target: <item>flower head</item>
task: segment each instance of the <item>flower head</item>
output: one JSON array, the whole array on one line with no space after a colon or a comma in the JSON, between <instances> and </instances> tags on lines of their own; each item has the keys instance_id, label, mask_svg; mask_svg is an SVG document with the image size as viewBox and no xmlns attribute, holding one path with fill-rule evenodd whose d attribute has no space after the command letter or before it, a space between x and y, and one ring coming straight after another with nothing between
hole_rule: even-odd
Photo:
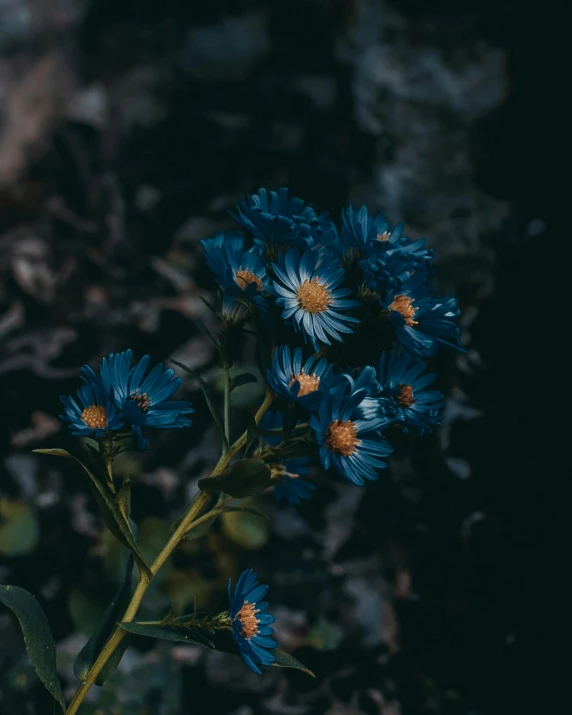
<instances>
[{"instance_id":1,"label":"flower head","mask_svg":"<svg viewBox=\"0 0 572 715\"><path fill-rule=\"evenodd\" d=\"M283 463L273 467L273 476L277 476L280 479L274 485L274 489L276 500L285 502L290 505L296 505L303 501L310 500L312 496L312 492L316 489L316 485L299 477L307 474L309 465L309 457L300 457L283 461Z\"/></svg>"},{"instance_id":2,"label":"flower head","mask_svg":"<svg viewBox=\"0 0 572 715\"><path fill-rule=\"evenodd\" d=\"M364 485L364 479L375 480L379 477L376 471L388 465L381 459L392 453L393 449L381 434L381 430L387 423L385 416L378 416L368 409L366 416L360 408L368 396L368 388L355 390L349 380L345 389L334 389L321 401L317 414L311 416L310 421L317 442L320 446L320 458L324 468L328 470L331 466L349 482L360 486Z\"/></svg>"},{"instance_id":3,"label":"flower head","mask_svg":"<svg viewBox=\"0 0 572 715\"><path fill-rule=\"evenodd\" d=\"M309 340L317 350L320 342L330 345L330 338L342 341L341 333L353 333L351 325L359 322L356 318L349 316L342 312L357 306L357 301L345 298L352 292L347 288L338 288L345 276L344 270L335 262L323 260L319 251L307 251L301 256L295 249L279 255L279 263L271 265L278 280L273 282L273 289L277 297L276 303L284 308L282 316L285 320L291 320L295 328L302 331L305 340Z\"/></svg>"},{"instance_id":4,"label":"flower head","mask_svg":"<svg viewBox=\"0 0 572 715\"><path fill-rule=\"evenodd\" d=\"M303 363L302 348L296 348L291 352L289 346L280 346L275 349L272 359L272 367L267 372L267 380L274 391L290 400L295 401L307 409L314 409L317 405L332 376L332 368L324 357L317 361L312 355Z\"/></svg>"},{"instance_id":5,"label":"flower head","mask_svg":"<svg viewBox=\"0 0 572 715\"><path fill-rule=\"evenodd\" d=\"M143 451L148 445L141 432L141 427L151 427L168 429L190 427L193 422L186 416L194 411L189 402L183 401L167 401L177 390L183 380L174 377L174 370L170 369L164 370L162 363L158 364L144 377L151 360L147 354L132 367L132 350L110 355L102 360L100 376L96 376L90 368L85 365L82 371L86 380L98 379L104 392L110 396L118 410L122 411L125 422L130 425L137 442L139 450Z\"/></svg>"},{"instance_id":6,"label":"flower head","mask_svg":"<svg viewBox=\"0 0 572 715\"><path fill-rule=\"evenodd\" d=\"M268 603L262 601L268 590L268 586L258 584L257 577L253 570L249 569L242 572L238 579L234 593L232 593L232 582L230 578L228 586L229 610L232 626L232 635L239 648L240 655L248 666L257 674L262 674L258 665L270 665L275 661L275 657L269 650L277 648L277 644L271 637L274 631L270 624L274 622L274 617L267 613Z\"/></svg>"},{"instance_id":7,"label":"flower head","mask_svg":"<svg viewBox=\"0 0 572 715\"><path fill-rule=\"evenodd\" d=\"M388 407L396 420L416 429L422 434L441 422L439 411L444 404L442 393L436 390L426 390L427 386L433 382L435 374L423 374L427 364L421 361L413 362L407 354L394 349L390 354L384 353L379 361L378 377L380 388L380 396L383 401L383 410L387 413Z\"/></svg>"},{"instance_id":8,"label":"flower head","mask_svg":"<svg viewBox=\"0 0 572 715\"><path fill-rule=\"evenodd\" d=\"M71 430L73 435L97 438L102 438L106 432L120 429L123 425L123 416L116 407L113 401L101 388L100 383L89 380L77 392L77 401L71 396L60 396L60 400L65 407L65 414L60 415L60 419L67 423Z\"/></svg>"}]
</instances>

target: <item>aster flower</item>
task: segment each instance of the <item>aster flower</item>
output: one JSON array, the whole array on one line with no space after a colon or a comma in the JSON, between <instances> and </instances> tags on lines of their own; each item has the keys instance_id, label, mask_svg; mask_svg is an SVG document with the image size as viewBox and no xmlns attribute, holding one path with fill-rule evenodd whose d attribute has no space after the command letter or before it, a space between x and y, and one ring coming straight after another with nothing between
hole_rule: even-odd
<instances>
[{"instance_id":1,"label":"aster flower","mask_svg":"<svg viewBox=\"0 0 572 715\"><path fill-rule=\"evenodd\" d=\"M90 437L100 439L104 437L106 432L120 429L123 425L123 415L117 410L113 401L103 390L97 380L86 382L77 392L77 401L71 396L59 396L65 408L65 414L60 415L60 419L67 423L74 436Z\"/></svg>"},{"instance_id":2,"label":"aster flower","mask_svg":"<svg viewBox=\"0 0 572 715\"><path fill-rule=\"evenodd\" d=\"M277 279L273 284L273 290L277 296L276 303L284 308L282 315L283 319L292 321L295 329L302 331L305 340L310 341L317 351L319 341L331 345L330 338L342 341L341 333L353 333L350 325L358 323L357 319L337 311L344 311L357 306L357 301L345 298L352 292L347 288L338 288L345 276L344 270L335 262L327 260L317 251L306 251L302 256L295 250L290 250L280 255L278 264L271 264Z\"/></svg>"},{"instance_id":3,"label":"aster flower","mask_svg":"<svg viewBox=\"0 0 572 715\"><path fill-rule=\"evenodd\" d=\"M362 486L365 479L375 481L378 477L378 470L388 466L382 459L392 453L393 449L380 433L387 422L386 418L374 414L373 409L366 417L360 409L367 396L367 389L361 389L354 392L350 390L334 390L321 401L317 414L310 417L310 425L314 431L316 440L320 447L320 459L325 470L332 467L350 483Z\"/></svg>"},{"instance_id":4,"label":"aster flower","mask_svg":"<svg viewBox=\"0 0 572 715\"><path fill-rule=\"evenodd\" d=\"M248 308L243 303L238 300L236 294L225 291L222 296L221 317L224 322L232 324L237 324L246 321L249 316Z\"/></svg>"},{"instance_id":5,"label":"aster flower","mask_svg":"<svg viewBox=\"0 0 572 715\"><path fill-rule=\"evenodd\" d=\"M274 483L274 489L276 500L285 502L290 505L296 505L306 500L310 500L312 496L312 492L316 489L316 485L306 480L300 478L308 473L309 465L309 457L300 457L287 460L278 465L273 465L273 476L279 477L280 481Z\"/></svg>"},{"instance_id":6,"label":"aster flower","mask_svg":"<svg viewBox=\"0 0 572 715\"><path fill-rule=\"evenodd\" d=\"M388 311L390 321L395 329L397 338L405 352L412 356L431 356L436 354L440 345L446 345L462 352L459 327L452 320L459 315L458 303L454 295L443 298L431 298L423 274L415 274L408 283L398 289L389 290L386 298L380 301L382 308Z\"/></svg>"},{"instance_id":7,"label":"aster flower","mask_svg":"<svg viewBox=\"0 0 572 715\"><path fill-rule=\"evenodd\" d=\"M275 349L272 359L272 367L267 372L267 378L270 385L275 392L290 400L296 401L302 406L308 409L314 409L317 405L332 376L332 368L324 357L317 361L312 355L303 363L303 357L301 348L295 348L291 354L289 346L280 346Z\"/></svg>"},{"instance_id":8,"label":"aster flower","mask_svg":"<svg viewBox=\"0 0 572 715\"><path fill-rule=\"evenodd\" d=\"M164 370L162 363L158 364L144 377L151 359L147 354L132 367L132 350L120 353L110 355L102 360L100 375L96 376L88 365L81 369L87 382L99 381L105 393L111 397L115 405L123 414L124 419L131 427L140 452L146 448L148 442L143 438L141 427L151 427L169 429L191 427L192 421L186 416L194 411L189 402L183 401L167 401L176 391L182 382L182 378L175 378L173 369Z\"/></svg>"},{"instance_id":9,"label":"aster flower","mask_svg":"<svg viewBox=\"0 0 572 715\"><path fill-rule=\"evenodd\" d=\"M228 584L229 610L232 626L232 635L239 648L240 655L248 666L257 674L262 674L258 665L271 665L275 660L275 656L269 651L278 647L277 643L271 638L274 632L270 624L274 622L274 617L267 613L268 603L260 601L267 594L268 586L258 584L257 577L253 570L249 569L242 572L238 580L233 594L231 578Z\"/></svg>"},{"instance_id":10,"label":"aster flower","mask_svg":"<svg viewBox=\"0 0 572 715\"><path fill-rule=\"evenodd\" d=\"M395 416L395 420L414 428L421 434L442 422L439 412L444 403L443 396L439 391L426 389L435 379L435 374L423 374L426 367L426 363L419 361L413 363L407 354L394 349L391 353L384 353L379 361L378 377L382 402L382 408L385 413L391 412Z\"/></svg>"}]
</instances>

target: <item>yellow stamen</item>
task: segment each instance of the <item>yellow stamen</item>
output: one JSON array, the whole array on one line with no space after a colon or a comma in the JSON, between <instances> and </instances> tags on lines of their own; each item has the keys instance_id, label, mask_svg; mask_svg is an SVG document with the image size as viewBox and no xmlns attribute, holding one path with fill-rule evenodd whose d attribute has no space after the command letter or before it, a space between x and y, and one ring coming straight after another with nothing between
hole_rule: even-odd
<instances>
[{"instance_id":1,"label":"yellow stamen","mask_svg":"<svg viewBox=\"0 0 572 715\"><path fill-rule=\"evenodd\" d=\"M244 290L250 285L254 283L257 287L257 291L260 292L263 287L261 279L248 270L243 270L241 269L236 271L235 276L235 281L240 288Z\"/></svg>"},{"instance_id":2,"label":"yellow stamen","mask_svg":"<svg viewBox=\"0 0 572 715\"><path fill-rule=\"evenodd\" d=\"M377 240L384 242L389 240L390 236L390 233L387 231L385 231L381 234L377 235Z\"/></svg>"},{"instance_id":3,"label":"yellow stamen","mask_svg":"<svg viewBox=\"0 0 572 715\"><path fill-rule=\"evenodd\" d=\"M417 325L419 323L413 319L416 313L416 308L413 307L413 299L405 295L397 295L389 306L389 310L395 311L401 314L405 321L406 325L411 326Z\"/></svg>"},{"instance_id":4,"label":"yellow stamen","mask_svg":"<svg viewBox=\"0 0 572 715\"><path fill-rule=\"evenodd\" d=\"M130 397L129 399L133 400L138 406L142 412L147 413L151 404L151 400L148 397L146 393L139 394L136 390Z\"/></svg>"},{"instance_id":5,"label":"yellow stamen","mask_svg":"<svg viewBox=\"0 0 572 715\"><path fill-rule=\"evenodd\" d=\"M307 395L317 390L318 390L320 379L318 376L305 374L303 371L295 375L293 375L289 383L290 389L297 381L300 386L299 391L297 396L300 397Z\"/></svg>"},{"instance_id":6,"label":"yellow stamen","mask_svg":"<svg viewBox=\"0 0 572 715\"><path fill-rule=\"evenodd\" d=\"M81 414L81 418L90 429L102 429L108 426L108 416L105 407L99 406L92 406L83 410Z\"/></svg>"},{"instance_id":7,"label":"yellow stamen","mask_svg":"<svg viewBox=\"0 0 572 715\"><path fill-rule=\"evenodd\" d=\"M335 420L327 428L324 435L325 443L329 449L343 456L348 456L354 453L356 446L362 442L357 437L357 430L353 421L347 421Z\"/></svg>"},{"instance_id":8,"label":"yellow stamen","mask_svg":"<svg viewBox=\"0 0 572 715\"><path fill-rule=\"evenodd\" d=\"M330 297L330 291L318 282L317 277L311 281L305 280L300 287L297 292L298 303L302 309L308 312L313 313L323 312L327 310L332 301Z\"/></svg>"},{"instance_id":9,"label":"yellow stamen","mask_svg":"<svg viewBox=\"0 0 572 715\"><path fill-rule=\"evenodd\" d=\"M396 398L397 403L404 407L408 407L415 403L414 393L413 388L409 385L403 384L399 384L400 391Z\"/></svg>"},{"instance_id":10,"label":"yellow stamen","mask_svg":"<svg viewBox=\"0 0 572 715\"><path fill-rule=\"evenodd\" d=\"M257 609L255 608L255 604L245 602L236 617L242 625L242 629L241 633L244 638L248 640L252 638L258 631L258 621L256 617Z\"/></svg>"}]
</instances>

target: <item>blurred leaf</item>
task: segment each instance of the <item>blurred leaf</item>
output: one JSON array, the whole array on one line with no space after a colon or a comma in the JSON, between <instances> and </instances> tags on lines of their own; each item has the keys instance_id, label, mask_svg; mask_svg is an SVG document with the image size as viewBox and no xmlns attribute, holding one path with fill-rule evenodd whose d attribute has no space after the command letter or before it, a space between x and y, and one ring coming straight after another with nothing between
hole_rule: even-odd
<instances>
[{"instance_id":1,"label":"blurred leaf","mask_svg":"<svg viewBox=\"0 0 572 715\"><path fill-rule=\"evenodd\" d=\"M231 379L230 390L232 391L237 388L250 383L254 383L258 382L258 378L251 373L247 372L236 375Z\"/></svg>"},{"instance_id":2,"label":"blurred leaf","mask_svg":"<svg viewBox=\"0 0 572 715\"><path fill-rule=\"evenodd\" d=\"M34 550L37 545L39 537L39 529L36 514L30 506L18 500L0 499L0 554L5 556L12 557L24 555Z\"/></svg>"},{"instance_id":3,"label":"blurred leaf","mask_svg":"<svg viewBox=\"0 0 572 715\"><path fill-rule=\"evenodd\" d=\"M121 512L112 493L106 483L99 479L78 459L65 450L59 449L37 449L36 453L63 457L77 463L89 475L92 491L100 509L103 520L114 536L128 547L134 556L141 572L146 574L151 579L151 572L148 565L140 552L129 524Z\"/></svg>"},{"instance_id":4,"label":"blurred leaf","mask_svg":"<svg viewBox=\"0 0 572 715\"><path fill-rule=\"evenodd\" d=\"M113 599L108 606L87 642L78 655L73 666L74 673L79 680L84 679L114 629L116 624L122 617L130 602L132 587L132 575L134 559L131 553L126 566L123 581ZM112 657L106 664L96 680L96 685L102 685L114 672L128 644L127 637L122 642Z\"/></svg>"},{"instance_id":5,"label":"blurred leaf","mask_svg":"<svg viewBox=\"0 0 572 715\"><path fill-rule=\"evenodd\" d=\"M300 670L315 678L316 676L307 668L291 655L279 649L275 649L270 651L274 656L275 660L271 665L275 667L292 668Z\"/></svg>"},{"instance_id":6,"label":"blurred leaf","mask_svg":"<svg viewBox=\"0 0 572 715\"><path fill-rule=\"evenodd\" d=\"M69 593L68 602L68 610L77 631L87 636L93 631L102 615L103 609L102 605L91 599L82 591L74 587Z\"/></svg>"},{"instance_id":7,"label":"blurred leaf","mask_svg":"<svg viewBox=\"0 0 572 715\"><path fill-rule=\"evenodd\" d=\"M336 649L343 638L343 631L340 627L321 616L309 632L307 639L307 644L318 650L327 651L331 651Z\"/></svg>"},{"instance_id":8,"label":"blurred leaf","mask_svg":"<svg viewBox=\"0 0 572 715\"><path fill-rule=\"evenodd\" d=\"M220 491L226 493L236 498L241 498L253 495L261 491L270 485L271 477L271 468L260 459L249 458L241 460L227 467L220 475L199 480L199 489L209 492Z\"/></svg>"},{"instance_id":9,"label":"blurred leaf","mask_svg":"<svg viewBox=\"0 0 572 715\"><path fill-rule=\"evenodd\" d=\"M12 610L20 624L24 639L26 650L38 676L50 694L61 706L65 713L65 704L61 684L58 677L56 666L56 648L46 616L36 599L30 593L23 589L15 586L0 586L0 602Z\"/></svg>"},{"instance_id":10,"label":"blurred leaf","mask_svg":"<svg viewBox=\"0 0 572 715\"><path fill-rule=\"evenodd\" d=\"M220 432L225 448L228 448L228 440L226 439L222 417L214 399L213 394L209 386L196 371L175 360L171 360L171 362L178 366L197 380L201 387L210 412Z\"/></svg>"},{"instance_id":11,"label":"blurred leaf","mask_svg":"<svg viewBox=\"0 0 572 715\"><path fill-rule=\"evenodd\" d=\"M216 649L211 640L202 633L198 629L184 626L180 626L152 624L147 624L132 622L127 623L119 623L120 627L130 633L170 641L198 645L212 649Z\"/></svg>"},{"instance_id":12,"label":"blurred leaf","mask_svg":"<svg viewBox=\"0 0 572 715\"><path fill-rule=\"evenodd\" d=\"M221 526L223 534L229 539L243 548L253 550L262 548L266 543L268 536L268 525L266 520L248 511L237 511L239 512L225 513L221 518Z\"/></svg>"}]
</instances>

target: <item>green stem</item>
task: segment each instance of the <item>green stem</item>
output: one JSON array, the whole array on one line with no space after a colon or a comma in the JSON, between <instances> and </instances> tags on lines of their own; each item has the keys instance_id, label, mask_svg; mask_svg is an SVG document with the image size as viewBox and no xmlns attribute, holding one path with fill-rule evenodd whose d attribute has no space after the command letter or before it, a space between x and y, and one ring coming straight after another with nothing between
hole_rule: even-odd
<instances>
[{"instance_id":1,"label":"green stem","mask_svg":"<svg viewBox=\"0 0 572 715\"><path fill-rule=\"evenodd\" d=\"M212 496L200 491L166 544L151 566L152 578L156 575L179 543L196 522L205 518L200 515ZM66 715L75 715L78 711L92 685L110 657L126 635L122 628L117 627L108 640L80 686L66 711ZM121 622L129 622L133 621L145 594L152 580L142 575ZM246 430L241 436L219 460L210 476L216 476L221 473L235 455L245 446L247 439ZM274 400L274 394L268 389L264 400L255 416L255 421L257 425Z\"/></svg>"}]
</instances>

